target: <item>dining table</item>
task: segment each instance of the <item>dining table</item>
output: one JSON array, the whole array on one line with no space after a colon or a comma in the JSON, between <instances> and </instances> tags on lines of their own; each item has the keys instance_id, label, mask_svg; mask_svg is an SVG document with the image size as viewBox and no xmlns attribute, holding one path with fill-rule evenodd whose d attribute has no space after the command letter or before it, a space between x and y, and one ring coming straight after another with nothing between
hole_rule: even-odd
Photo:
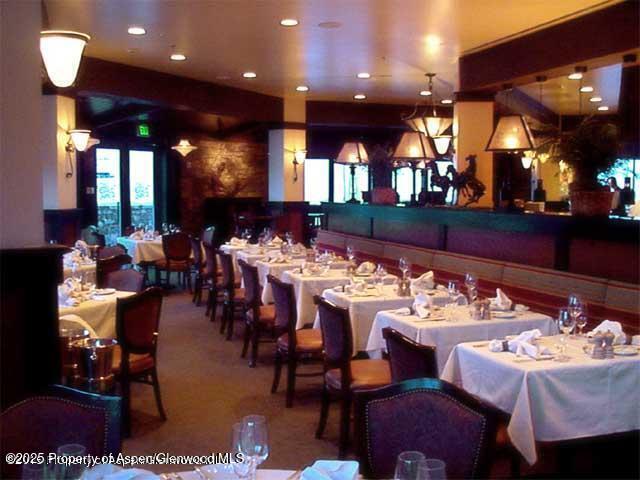
<instances>
[{"instance_id":1,"label":"dining table","mask_svg":"<svg viewBox=\"0 0 640 480\"><path fill-rule=\"evenodd\" d=\"M134 264L147 263L153 263L164 258L164 252L162 242L162 237L159 236L154 239L135 239L128 237L117 237L117 243L125 247Z\"/></svg>"},{"instance_id":2,"label":"dining table","mask_svg":"<svg viewBox=\"0 0 640 480\"><path fill-rule=\"evenodd\" d=\"M85 261L87 262L77 263L74 267L73 263L63 262L63 277L65 280L74 276L74 270L75 268L75 273L83 278L85 282L96 283L96 261Z\"/></svg>"},{"instance_id":3,"label":"dining table","mask_svg":"<svg viewBox=\"0 0 640 480\"><path fill-rule=\"evenodd\" d=\"M609 359L593 359L587 351L589 345L586 337L571 336L567 340L566 361L561 361L557 354L560 337L556 335L538 338L538 349L546 348L552 355L533 357L517 355L508 351L491 352L486 342L469 342L458 344L451 353L440 377L458 386L510 414L507 431L513 445L532 466L538 459L535 442L556 442L640 430L640 359L637 346L617 346L616 351L620 353Z\"/></svg>"},{"instance_id":4,"label":"dining table","mask_svg":"<svg viewBox=\"0 0 640 480\"><path fill-rule=\"evenodd\" d=\"M558 332L554 319L547 315L529 310L523 311L492 312L492 319L476 320L472 318L470 307L466 305L450 305L431 310L429 317L423 319L413 313L408 315L392 310L379 311L375 317L366 344L366 351L372 357L380 357L386 346L382 333L383 328L391 327L419 344L435 346L439 372L443 370L449 355L458 343L473 341L486 341L496 338L503 338L508 335L516 335L526 330L539 329L543 335L551 335Z\"/></svg>"},{"instance_id":5,"label":"dining table","mask_svg":"<svg viewBox=\"0 0 640 480\"><path fill-rule=\"evenodd\" d=\"M79 317L93 329L99 338L114 338L117 336L116 331L116 302L118 298L125 298L135 294L134 292L120 291L116 291L107 295L94 295L75 306L59 306L59 316L75 315Z\"/></svg>"},{"instance_id":6,"label":"dining table","mask_svg":"<svg viewBox=\"0 0 640 480\"><path fill-rule=\"evenodd\" d=\"M264 469L256 469L256 480L287 480L292 479L294 474L296 474L296 470ZM229 473L227 468L223 468L221 472L212 471L210 467L200 467L200 468L209 480L228 480L232 478L238 478L235 474ZM202 476L197 471L182 471L172 475L170 474L163 474L166 476L160 476L161 479L165 478L168 480L173 478L179 480L203 480Z\"/></svg>"}]
</instances>

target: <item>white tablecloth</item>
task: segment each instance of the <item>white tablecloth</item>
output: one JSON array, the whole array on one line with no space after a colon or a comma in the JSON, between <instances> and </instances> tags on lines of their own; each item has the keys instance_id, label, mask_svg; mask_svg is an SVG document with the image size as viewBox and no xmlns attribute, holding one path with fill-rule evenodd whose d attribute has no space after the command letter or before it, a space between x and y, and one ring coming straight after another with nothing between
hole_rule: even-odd
<instances>
[{"instance_id":1,"label":"white tablecloth","mask_svg":"<svg viewBox=\"0 0 640 480\"><path fill-rule=\"evenodd\" d=\"M286 470L264 469L258 469L256 472L256 480L286 480L292 476L295 472L294 470ZM184 471L179 473L179 477L184 480L203 480L195 471ZM210 479L216 480L217 475L212 475ZM222 473L219 478L229 478Z\"/></svg>"},{"instance_id":2,"label":"white tablecloth","mask_svg":"<svg viewBox=\"0 0 640 480\"><path fill-rule=\"evenodd\" d=\"M470 318L468 306L445 307L438 313L433 312L434 316L444 316L447 320L437 320L421 319L414 315L404 316L396 314L391 311L382 311L376 315L366 347L371 356L378 356L385 347L385 342L382 336L382 328L391 327L420 344L436 346L438 366L441 373L451 352L457 344L464 342L488 340L518 334L526 330L537 328L545 335L550 335L558 332L552 318L543 314L529 311L516 313L515 317L510 319L496 318L489 320L474 320Z\"/></svg>"},{"instance_id":3,"label":"white tablecloth","mask_svg":"<svg viewBox=\"0 0 640 480\"><path fill-rule=\"evenodd\" d=\"M292 261L285 263L271 263L261 260L257 261L255 265L257 266L259 275L260 283L262 286L262 301L265 305L274 302L271 286L267 280L267 275L272 275L281 280L284 272L295 268L299 268L303 261L302 259L293 259Z\"/></svg>"},{"instance_id":4,"label":"white tablecloth","mask_svg":"<svg viewBox=\"0 0 640 480\"><path fill-rule=\"evenodd\" d=\"M383 295L379 296L375 287L366 289L364 293L353 295L343 292L337 292L333 289L327 289L321 294L324 298L338 306L349 310L350 319L352 328L354 347L354 353L366 350L368 338L377 313L382 310L392 309L396 309L404 307L409 307L414 301L414 297L401 297L397 295L397 286L393 285L385 285L383 288ZM317 314L313 328L320 328L320 323Z\"/></svg>"},{"instance_id":5,"label":"white tablecloth","mask_svg":"<svg viewBox=\"0 0 640 480\"><path fill-rule=\"evenodd\" d=\"M128 253L132 258L133 263L138 264L142 262L154 262L163 259L164 257L162 242L161 238L152 241L144 240L136 240L126 237L118 237L116 242L126 248Z\"/></svg>"},{"instance_id":6,"label":"white tablecloth","mask_svg":"<svg viewBox=\"0 0 640 480\"><path fill-rule=\"evenodd\" d=\"M84 276L86 282L90 282L95 284L96 280L96 262L89 263L84 263L79 265L77 271ZM63 264L63 271L64 279L70 278L73 274L73 270L72 266L67 264Z\"/></svg>"},{"instance_id":7,"label":"white tablecloth","mask_svg":"<svg viewBox=\"0 0 640 480\"><path fill-rule=\"evenodd\" d=\"M89 324L100 338L116 338L116 328L115 324L116 314L116 299L130 296L135 294L132 292L119 291L114 294L101 297L101 300L88 300L75 307L59 307L59 316L72 314L76 315Z\"/></svg>"},{"instance_id":8,"label":"white tablecloth","mask_svg":"<svg viewBox=\"0 0 640 480\"><path fill-rule=\"evenodd\" d=\"M441 377L490 402L511 415L508 432L512 442L530 464L537 462L535 441L559 441L640 429L640 356L617 357L607 360L593 360L581 348L586 342L580 339L570 339L568 353L571 358L569 362L563 363L550 360L538 361L506 352L492 353L485 347L475 347L471 344L459 344L451 354ZM553 350L558 341L558 337L541 338L541 343Z\"/></svg>"}]
</instances>

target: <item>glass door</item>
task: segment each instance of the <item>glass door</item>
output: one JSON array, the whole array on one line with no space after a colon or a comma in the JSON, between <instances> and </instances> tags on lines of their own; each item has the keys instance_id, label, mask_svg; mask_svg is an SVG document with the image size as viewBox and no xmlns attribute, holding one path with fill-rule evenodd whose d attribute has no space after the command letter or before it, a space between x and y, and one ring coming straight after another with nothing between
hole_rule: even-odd
<instances>
[{"instance_id":1,"label":"glass door","mask_svg":"<svg viewBox=\"0 0 640 480\"><path fill-rule=\"evenodd\" d=\"M105 235L107 245L116 244L116 238L120 235L121 221L121 188L120 165L120 150L108 148L96 148L96 194L98 230Z\"/></svg>"},{"instance_id":2,"label":"glass door","mask_svg":"<svg viewBox=\"0 0 640 480\"><path fill-rule=\"evenodd\" d=\"M138 228L142 227L146 230L155 230L154 195L154 155L153 151L138 150L129 150L129 185L130 217L131 225Z\"/></svg>"}]
</instances>

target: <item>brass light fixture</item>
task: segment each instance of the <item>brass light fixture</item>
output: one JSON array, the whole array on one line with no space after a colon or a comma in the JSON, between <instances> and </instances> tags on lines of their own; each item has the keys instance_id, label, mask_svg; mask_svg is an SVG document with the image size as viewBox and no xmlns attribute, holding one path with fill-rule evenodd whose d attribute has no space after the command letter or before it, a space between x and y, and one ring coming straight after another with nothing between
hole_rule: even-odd
<instances>
[{"instance_id":1,"label":"brass light fixture","mask_svg":"<svg viewBox=\"0 0 640 480\"><path fill-rule=\"evenodd\" d=\"M335 160L336 163L349 165L351 178L351 199L345 203L359 203L355 196L355 169L357 165L361 165L368 164L369 161L367 152L362 142L345 142Z\"/></svg>"},{"instance_id":2,"label":"brass light fixture","mask_svg":"<svg viewBox=\"0 0 640 480\"><path fill-rule=\"evenodd\" d=\"M291 150L285 148L285 151L293 154L294 175L293 179L294 183L298 181L298 174L297 169L298 165L302 165L306 158L307 150L301 149L297 149Z\"/></svg>"}]
</instances>

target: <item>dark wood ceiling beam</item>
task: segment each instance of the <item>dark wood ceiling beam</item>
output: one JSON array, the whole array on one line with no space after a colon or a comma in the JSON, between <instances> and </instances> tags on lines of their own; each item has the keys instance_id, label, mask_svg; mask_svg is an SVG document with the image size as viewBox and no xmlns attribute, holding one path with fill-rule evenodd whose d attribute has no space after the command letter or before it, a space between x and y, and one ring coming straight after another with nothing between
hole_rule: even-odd
<instances>
[{"instance_id":1,"label":"dark wood ceiling beam","mask_svg":"<svg viewBox=\"0 0 640 480\"><path fill-rule=\"evenodd\" d=\"M620 3L522 36L506 42L460 57L459 62L460 90L467 91L499 87L505 83L516 83L517 78L530 77L532 81L535 75L566 66L573 66L582 62L618 53L626 52L640 47L640 2L634 0Z\"/></svg>"},{"instance_id":2,"label":"dark wood ceiling beam","mask_svg":"<svg viewBox=\"0 0 640 480\"><path fill-rule=\"evenodd\" d=\"M71 95L81 91L99 94L107 94L146 100L174 109L189 109L201 112L262 121L283 121L283 99L241 89L191 79L89 57L84 57L76 82L72 88L58 90L50 84L45 84L44 93Z\"/></svg>"},{"instance_id":3,"label":"dark wood ceiling beam","mask_svg":"<svg viewBox=\"0 0 640 480\"><path fill-rule=\"evenodd\" d=\"M544 124L553 125L558 125L559 118L557 114L536 100L532 98L520 90L516 88L506 92L501 92L496 95L496 102L498 106L495 113L502 114L516 113L529 116Z\"/></svg>"}]
</instances>

